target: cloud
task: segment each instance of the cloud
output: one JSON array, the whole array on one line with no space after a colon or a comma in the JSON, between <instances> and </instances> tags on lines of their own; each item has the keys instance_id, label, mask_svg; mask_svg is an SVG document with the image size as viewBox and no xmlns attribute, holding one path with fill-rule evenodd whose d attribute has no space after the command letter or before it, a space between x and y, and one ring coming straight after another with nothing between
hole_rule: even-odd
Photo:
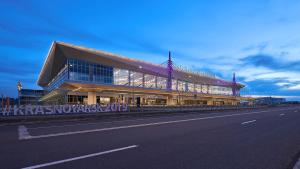
<instances>
[{"instance_id":1,"label":"cloud","mask_svg":"<svg viewBox=\"0 0 300 169\"><path fill-rule=\"evenodd\" d=\"M245 95L245 97L252 97L256 98L265 97L282 98L284 98L288 101L298 101L300 100L300 96L296 96L295 94L295 96L283 95Z\"/></svg>"},{"instance_id":2,"label":"cloud","mask_svg":"<svg viewBox=\"0 0 300 169\"><path fill-rule=\"evenodd\" d=\"M294 85L287 88L289 90L300 90L300 84L296 84L298 85Z\"/></svg>"},{"instance_id":3,"label":"cloud","mask_svg":"<svg viewBox=\"0 0 300 169\"><path fill-rule=\"evenodd\" d=\"M285 87L291 85L291 83L285 82L277 82L276 85L281 87Z\"/></svg>"},{"instance_id":4,"label":"cloud","mask_svg":"<svg viewBox=\"0 0 300 169\"><path fill-rule=\"evenodd\" d=\"M23 76L27 76L36 73L37 71L40 66L37 62L28 60L13 60L6 57L6 59L1 59L0 62L0 74L5 75L12 75L17 76L19 75L25 77ZM5 58L4 56L3 58Z\"/></svg>"},{"instance_id":5,"label":"cloud","mask_svg":"<svg viewBox=\"0 0 300 169\"><path fill-rule=\"evenodd\" d=\"M300 78L299 74L300 70L300 61L289 61L286 59L289 54L285 52L281 52L278 56L276 56L269 54L260 53L252 55L246 55L246 57L239 57L241 58L236 60L237 56L227 56L201 58L193 57L184 63L190 63L191 68L197 71L204 71L212 73L218 76L226 79L231 80L233 72L236 72L237 77L239 81L248 87L242 90L246 90L246 93L269 94L274 94L278 93L285 94L291 90L295 91L299 91Z\"/></svg>"},{"instance_id":6,"label":"cloud","mask_svg":"<svg viewBox=\"0 0 300 169\"><path fill-rule=\"evenodd\" d=\"M262 67L264 67L276 70L287 71L287 70L294 71L300 71L300 66L299 68L300 62L300 61L291 61L289 62L284 60L283 58L277 59L274 57L270 55L264 54L257 54L255 55L251 55L241 59L240 60L243 64L243 66L250 65Z\"/></svg>"},{"instance_id":7,"label":"cloud","mask_svg":"<svg viewBox=\"0 0 300 169\"><path fill-rule=\"evenodd\" d=\"M22 1L18 2L12 1L5 2L10 6L16 8L20 12L30 17L30 19L41 22L40 26L36 26L28 24L12 23L8 20L4 21L4 19L0 24L0 29L1 29L12 34L18 34L22 36L25 34L30 37L51 36L59 40L62 38L66 38L69 40L92 42L99 45L105 46L112 47L116 49L120 49L139 52L159 54L160 55L165 54L169 51L145 39L138 37L127 36L124 34L112 34L105 36L98 34L93 33L86 30L77 28L69 25L65 22L60 21L59 17L55 16L55 14L47 12L39 7L37 7L34 3ZM6 44L6 46L18 47L21 45L15 45L19 43L26 43L21 39L17 40L11 40L11 43ZM32 46L27 46L25 47L29 48Z\"/></svg>"},{"instance_id":8,"label":"cloud","mask_svg":"<svg viewBox=\"0 0 300 169\"><path fill-rule=\"evenodd\" d=\"M262 43L255 45L250 45L242 49L242 51L253 51L253 50L257 51L262 52L269 46L268 42L262 42Z\"/></svg>"}]
</instances>

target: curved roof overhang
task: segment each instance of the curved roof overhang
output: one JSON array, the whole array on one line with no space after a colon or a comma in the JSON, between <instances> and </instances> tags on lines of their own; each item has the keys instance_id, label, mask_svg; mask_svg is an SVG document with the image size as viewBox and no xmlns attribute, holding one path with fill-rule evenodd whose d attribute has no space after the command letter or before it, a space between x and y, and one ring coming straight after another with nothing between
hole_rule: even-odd
<instances>
[{"instance_id":1,"label":"curved roof overhang","mask_svg":"<svg viewBox=\"0 0 300 169\"><path fill-rule=\"evenodd\" d=\"M97 63L117 68L140 72L149 74L153 75L157 75L167 77L167 70L164 66L147 62L135 59L132 59L118 55L113 54L98 50L77 46L61 42L53 42L51 46L41 71L37 82L40 86L44 87L55 77L55 73L59 72L58 65L63 59L70 58L82 60L94 63ZM204 84L223 86L232 86L232 82L208 76L203 76L193 73L175 70L173 72L173 78L185 81L193 82L195 83L200 82ZM237 82L237 87L241 88L245 86Z\"/></svg>"},{"instance_id":2,"label":"curved roof overhang","mask_svg":"<svg viewBox=\"0 0 300 169\"><path fill-rule=\"evenodd\" d=\"M38 78L37 83L37 84L41 86L45 86L47 84L46 80L48 75L51 74L48 72L50 72L53 65L52 65L54 58L54 54L56 43L54 42L53 41L49 50L45 60L41 71Z\"/></svg>"}]
</instances>

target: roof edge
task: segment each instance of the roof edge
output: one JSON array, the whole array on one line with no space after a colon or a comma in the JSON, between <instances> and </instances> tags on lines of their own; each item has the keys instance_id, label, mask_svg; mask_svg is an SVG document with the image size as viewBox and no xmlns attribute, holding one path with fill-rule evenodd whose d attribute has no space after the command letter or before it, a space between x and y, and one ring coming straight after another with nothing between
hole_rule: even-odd
<instances>
[{"instance_id":1,"label":"roof edge","mask_svg":"<svg viewBox=\"0 0 300 169\"><path fill-rule=\"evenodd\" d=\"M39 86L43 86L41 83L41 79L44 73L48 63L51 58L50 57L54 55L51 55L53 51L56 46L57 42L55 41L54 40L51 44L51 45L46 56L46 58L43 65L38 77L37 83Z\"/></svg>"}]
</instances>

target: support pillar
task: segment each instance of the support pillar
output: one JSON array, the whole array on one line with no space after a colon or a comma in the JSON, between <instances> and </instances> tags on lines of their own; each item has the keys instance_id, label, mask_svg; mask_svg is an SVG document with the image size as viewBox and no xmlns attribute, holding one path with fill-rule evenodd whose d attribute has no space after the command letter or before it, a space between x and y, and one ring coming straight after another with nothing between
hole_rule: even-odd
<instances>
[{"instance_id":1,"label":"support pillar","mask_svg":"<svg viewBox=\"0 0 300 169\"><path fill-rule=\"evenodd\" d=\"M97 99L96 98L96 92L88 92L88 105L96 104Z\"/></svg>"},{"instance_id":2,"label":"support pillar","mask_svg":"<svg viewBox=\"0 0 300 169\"><path fill-rule=\"evenodd\" d=\"M173 96L167 96L167 105L170 106L176 105L176 103L174 99L173 100Z\"/></svg>"},{"instance_id":3,"label":"support pillar","mask_svg":"<svg viewBox=\"0 0 300 169\"><path fill-rule=\"evenodd\" d=\"M213 100L207 100L207 105L213 105Z\"/></svg>"}]
</instances>

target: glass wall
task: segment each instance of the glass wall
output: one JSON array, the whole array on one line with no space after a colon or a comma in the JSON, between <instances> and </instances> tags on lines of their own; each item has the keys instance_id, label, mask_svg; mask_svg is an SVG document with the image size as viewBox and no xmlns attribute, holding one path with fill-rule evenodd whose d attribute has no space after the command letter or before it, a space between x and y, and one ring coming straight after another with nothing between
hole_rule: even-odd
<instances>
[{"instance_id":1,"label":"glass wall","mask_svg":"<svg viewBox=\"0 0 300 169\"><path fill-rule=\"evenodd\" d=\"M114 68L114 84L117 85L123 85L128 86L129 84L129 71L127 70Z\"/></svg>"},{"instance_id":2,"label":"glass wall","mask_svg":"<svg viewBox=\"0 0 300 169\"><path fill-rule=\"evenodd\" d=\"M57 76L54 77L44 89L48 91L51 91L57 88L63 83L64 83L65 80L68 79L68 71L67 66L63 68L57 75Z\"/></svg>"},{"instance_id":3,"label":"glass wall","mask_svg":"<svg viewBox=\"0 0 300 169\"><path fill-rule=\"evenodd\" d=\"M202 85L202 93L208 93L208 85Z\"/></svg>"},{"instance_id":4,"label":"glass wall","mask_svg":"<svg viewBox=\"0 0 300 169\"><path fill-rule=\"evenodd\" d=\"M195 84L195 92L198 93L202 93L201 86L201 84Z\"/></svg>"},{"instance_id":5,"label":"glass wall","mask_svg":"<svg viewBox=\"0 0 300 169\"><path fill-rule=\"evenodd\" d=\"M143 87L143 74L138 72L130 72L130 86L141 87Z\"/></svg>"},{"instance_id":6,"label":"glass wall","mask_svg":"<svg viewBox=\"0 0 300 169\"><path fill-rule=\"evenodd\" d=\"M172 79L172 90L176 90L174 91L178 90L177 85L177 80L176 79Z\"/></svg>"},{"instance_id":7,"label":"glass wall","mask_svg":"<svg viewBox=\"0 0 300 169\"><path fill-rule=\"evenodd\" d=\"M68 95L68 103L71 104L85 104L87 101L87 96L75 95Z\"/></svg>"},{"instance_id":8,"label":"glass wall","mask_svg":"<svg viewBox=\"0 0 300 169\"><path fill-rule=\"evenodd\" d=\"M145 80L145 85L144 83L145 87L146 88L156 88L156 77L153 75L151 75L145 74L145 78L144 76Z\"/></svg>"},{"instance_id":9,"label":"glass wall","mask_svg":"<svg viewBox=\"0 0 300 169\"><path fill-rule=\"evenodd\" d=\"M187 88L188 92L194 92L195 91L194 84L192 83L187 83Z\"/></svg>"},{"instance_id":10,"label":"glass wall","mask_svg":"<svg viewBox=\"0 0 300 169\"><path fill-rule=\"evenodd\" d=\"M142 87L147 88L153 88L165 90L167 85L167 78L154 75L146 74L123 69L115 68L109 66L82 61L75 59L68 59L68 63L48 85L45 89L50 91L58 87L67 79L75 81L85 81L94 83L107 84L126 86ZM225 95L232 95L232 91L231 87L226 87L192 83L177 79L172 79L172 90L176 91L187 92L206 93L210 94Z\"/></svg>"},{"instance_id":11,"label":"glass wall","mask_svg":"<svg viewBox=\"0 0 300 169\"><path fill-rule=\"evenodd\" d=\"M185 91L185 82L178 80L178 91Z\"/></svg>"},{"instance_id":12,"label":"glass wall","mask_svg":"<svg viewBox=\"0 0 300 169\"><path fill-rule=\"evenodd\" d=\"M157 88L160 89L166 89L167 79L168 78L161 77L157 77Z\"/></svg>"},{"instance_id":13,"label":"glass wall","mask_svg":"<svg viewBox=\"0 0 300 169\"><path fill-rule=\"evenodd\" d=\"M92 82L108 84L112 84L113 82L113 68L109 66L99 65L101 64L95 64L84 61L82 61L74 59L70 59L68 60L69 68L69 80L80 81L88 81Z\"/></svg>"},{"instance_id":14,"label":"glass wall","mask_svg":"<svg viewBox=\"0 0 300 169\"><path fill-rule=\"evenodd\" d=\"M230 87L214 86L210 86L210 94L226 95L232 95L232 88Z\"/></svg>"}]
</instances>

